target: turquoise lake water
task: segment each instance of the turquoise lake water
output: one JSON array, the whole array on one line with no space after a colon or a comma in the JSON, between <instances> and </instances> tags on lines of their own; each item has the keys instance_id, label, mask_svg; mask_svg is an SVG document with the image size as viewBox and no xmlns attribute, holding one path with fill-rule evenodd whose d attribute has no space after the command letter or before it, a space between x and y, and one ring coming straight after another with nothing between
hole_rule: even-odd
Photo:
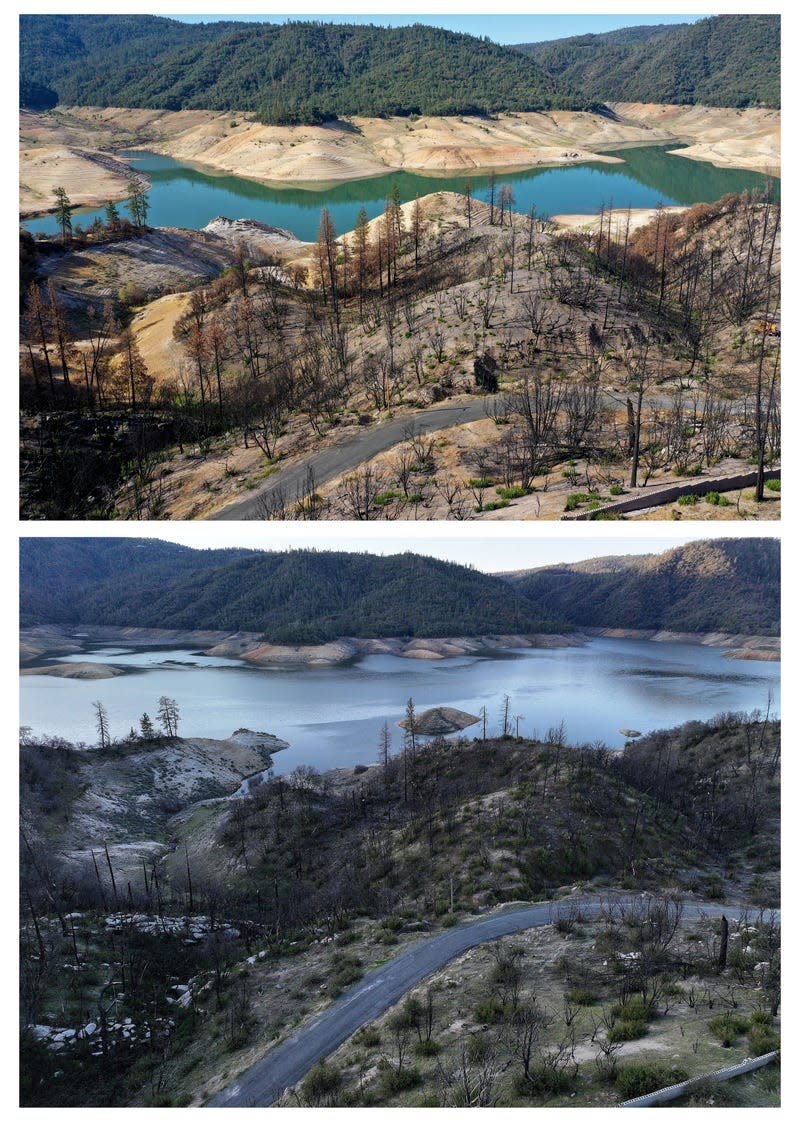
<instances>
[{"instance_id":1,"label":"turquoise lake water","mask_svg":"<svg viewBox=\"0 0 800 1128\"><path fill-rule=\"evenodd\" d=\"M380 214L396 183L402 202L440 190L463 192L466 179L472 180L475 198L487 199L488 177L480 175L436 177L403 172L318 187L268 186L255 181L191 167L167 157L146 153L122 154L151 180L148 223L155 227L201 228L218 215L229 219L250 218L290 231L306 242L316 240L321 208L327 205L338 233L354 229L359 210L363 205L370 219ZM602 206L622 208L712 202L728 193L763 189L766 180L761 174L735 169L719 169L706 163L667 154L676 145L630 148L612 153L624 159L624 166L594 162L566 167L528 169L498 173L498 182L512 185L515 211L527 214L534 203L539 215L596 213ZM58 229L53 215L25 222L30 231L56 235ZM105 220L103 209L76 211L72 221L88 227L97 216Z\"/></svg>"}]
</instances>

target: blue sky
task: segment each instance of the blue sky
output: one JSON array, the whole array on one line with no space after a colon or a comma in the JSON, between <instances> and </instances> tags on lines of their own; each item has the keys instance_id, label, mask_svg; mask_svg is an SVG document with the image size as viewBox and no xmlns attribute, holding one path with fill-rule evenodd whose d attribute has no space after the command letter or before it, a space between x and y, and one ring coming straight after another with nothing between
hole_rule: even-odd
<instances>
[{"instance_id":1,"label":"blue sky","mask_svg":"<svg viewBox=\"0 0 800 1128\"><path fill-rule=\"evenodd\" d=\"M264 20L272 22L284 22L289 19L317 19L336 22L375 24L389 26L400 26L413 23L421 23L478 36L487 36L495 42L505 44L541 41L588 33L600 33L618 28L646 24L693 22L703 17L697 14L544 14L538 15L505 13L499 14L444 13L433 15L410 13L393 14L385 13L356 14L310 13L296 11L290 15L281 14L259 15L255 14L229 15L206 14L200 15L176 14L174 18L190 22L209 21L221 19Z\"/></svg>"}]
</instances>

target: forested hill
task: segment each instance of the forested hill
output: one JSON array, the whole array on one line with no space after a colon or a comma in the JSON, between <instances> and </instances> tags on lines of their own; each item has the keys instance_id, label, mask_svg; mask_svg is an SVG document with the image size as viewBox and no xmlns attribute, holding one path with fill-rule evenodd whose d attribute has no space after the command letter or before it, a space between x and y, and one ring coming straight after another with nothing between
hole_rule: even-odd
<instances>
[{"instance_id":1,"label":"forested hill","mask_svg":"<svg viewBox=\"0 0 800 1128\"><path fill-rule=\"evenodd\" d=\"M438 637L557 630L564 626L499 579L468 568L409 553L385 557L343 552L255 552L247 550L196 551L155 541L32 538L21 541L21 624L62 623L259 632L270 642L315 643L342 637Z\"/></svg>"},{"instance_id":2,"label":"forested hill","mask_svg":"<svg viewBox=\"0 0 800 1128\"><path fill-rule=\"evenodd\" d=\"M779 635L780 555L777 539L755 538L694 542L658 556L622 556L544 568L499 577L412 553L382 557L362 553L298 551L264 552L243 549L197 550L154 540L99 538L23 538L21 542L20 592L22 625L56 623L259 632L270 642L315 643L342 637L411 637L522 633L592 627Z\"/></svg>"},{"instance_id":3,"label":"forested hill","mask_svg":"<svg viewBox=\"0 0 800 1128\"><path fill-rule=\"evenodd\" d=\"M551 614L577 626L705 632L721 630L730 633L780 635L780 541L764 537L694 542L659 555L615 557L518 573L506 577L515 589L535 605L546 606Z\"/></svg>"},{"instance_id":4,"label":"forested hill","mask_svg":"<svg viewBox=\"0 0 800 1128\"><path fill-rule=\"evenodd\" d=\"M551 78L565 83L589 100L663 103L737 107L758 106L780 107L780 15L721 15L689 24L629 28L603 34L578 36L550 42L519 45L519 49L541 64Z\"/></svg>"},{"instance_id":5,"label":"forested hill","mask_svg":"<svg viewBox=\"0 0 800 1128\"><path fill-rule=\"evenodd\" d=\"M283 24L228 22L191 25L153 16L23 15L20 20L20 71L22 104L45 105L55 97L64 104L179 109L239 110L255 113L262 121L276 123L314 122L343 115L452 114L590 107L590 103L544 72L536 60L487 40L420 25L396 28L303 22Z\"/></svg>"}]
</instances>

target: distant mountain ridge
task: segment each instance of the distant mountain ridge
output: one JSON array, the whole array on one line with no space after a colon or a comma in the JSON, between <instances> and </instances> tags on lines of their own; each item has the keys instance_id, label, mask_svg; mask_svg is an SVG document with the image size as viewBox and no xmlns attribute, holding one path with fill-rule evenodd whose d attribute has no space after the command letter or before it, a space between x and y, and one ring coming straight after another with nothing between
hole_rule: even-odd
<instances>
[{"instance_id":1,"label":"distant mountain ridge","mask_svg":"<svg viewBox=\"0 0 800 1128\"><path fill-rule=\"evenodd\" d=\"M48 623L258 632L272 643L315 644L341 637L441 637L495 634L525 634L585 628L607 628L778 635L780 631L780 553L777 539L747 538L695 542L655 556L613 557L498 576L408 552L392 556L301 550L269 553L246 549L197 550L156 540L120 538L22 538L20 548L20 618L23 626Z\"/></svg>"},{"instance_id":2,"label":"distant mountain ridge","mask_svg":"<svg viewBox=\"0 0 800 1128\"><path fill-rule=\"evenodd\" d=\"M780 544L775 538L725 538L717 540L693 542L662 554L606 558L515 573L507 578L512 586L535 605L545 605L554 616L562 615L572 626L698 632L726 631L737 634L780 634Z\"/></svg>"},{"instance_id":3,"label":"distant mountain ridge","mask_svg":"<svg viewBox=\"0 0 800 1128\"><path fill-rule=\"evenodd\" d=\"M139 15L21 15L20 20L20 105L45 110L56 104L249 112L266 122L285 124L319 122L339 116L446 115L562 109L591 109L610 101L776 107L780 106L780 17L776 15L724 15L680 25L633 26L607 33L505 47L484 39L418 24L395 28L301 20L280 24L228 21L188 24L168 17Z\"/></svg>"},{"instance_id":4,"label":"distant mountain ridge","mask_svg":"<svg viewBox=\"0 0 800 1128\"><path fill-rule=\"evenodd\" d=\"M298 21L281 24L234 22L191 24L153 16L23 15L20 21L20 70L23 97L43 99L49 89L63 104L154 108L167 110L198 109L252 112L263 122L283 124L308 123L346 116L485 114L498 111L591 108L580 95L546 74L537 62L515 50L478 38L418 24L397 28Z\"/></svg>"},{"instance_id":5,"label":"distant mountain ridge","mask_svg":"<svg viewBox=\"0 0 800 1128\"><path fill-rule=\"evenodd\" d=\"M46 541L38 538L21 542L21 620L25 626L41 622L257 632L273 643L316 644L342 637L437 637L559 630L564 624L548 617L498 579L468 568L411 553L385 557L346 552L221 550L198 551L156 541L97 542L70 538Z\"/></svg>"},{"instance_id":6,"label":"distant mountain ridge","mask_svg":"<svg viewBox=\"0 0 800 1128\"><path fill-rule=\"evenodd\" d=\"M597 35L582 35L549 42L519 45L519 49L541 64L547 74L580 92L583 97L608 102L640 102L741 107L754 106L780 107L780 66L781 30L780 15L720 15L688 24L634 27Z\"/></svg>"}]
</instances>

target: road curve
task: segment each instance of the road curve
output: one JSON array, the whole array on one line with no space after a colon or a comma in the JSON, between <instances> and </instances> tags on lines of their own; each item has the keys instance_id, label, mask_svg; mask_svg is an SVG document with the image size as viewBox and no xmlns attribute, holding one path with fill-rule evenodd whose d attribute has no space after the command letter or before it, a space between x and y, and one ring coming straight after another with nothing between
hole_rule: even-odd
<instances>
[{"instance_id":1,"label":"road curve","mask_svg":"<svg viewBox=\"0 0 800 1128\"><path fill-rule=\"evenodd\" d=\"M385 964L369 972L353 987L339 997L330 1007L301 1026L259 1062L209 1100L207 1107L266 1107L274 1103L285 1089L298 1083L315 1063L332 1052L364 1024L375 1020L424 978L466 951L481 944L518 931L543 926L579 910L584 917L593 917L608 909L609 899L599 900L547 902L501 912L452 928L437 936L420 942ZM745 909L709 903L683 903L683 917L728 915L735 918Z\"/></svg>"},{"instance_id":2,"label":"road curve","mask_svg":"<svg viewBox=\"0 0 800 1128\"><path fill-rule=\"evenodd\" d=\"M262 518L263 506L282 494L287 506L305 494L309 472L313 473L314 484L318 487L340 476L403 441L411 426L419 434L476 421L492 414L494 398L481 396L460 404L424 409L387 422L368 427L363 434L330 447L270 476L262 488L248 493L245 499L227 504L210 516L209 520L251 520Z\"/></svg>"}]
</instances>

